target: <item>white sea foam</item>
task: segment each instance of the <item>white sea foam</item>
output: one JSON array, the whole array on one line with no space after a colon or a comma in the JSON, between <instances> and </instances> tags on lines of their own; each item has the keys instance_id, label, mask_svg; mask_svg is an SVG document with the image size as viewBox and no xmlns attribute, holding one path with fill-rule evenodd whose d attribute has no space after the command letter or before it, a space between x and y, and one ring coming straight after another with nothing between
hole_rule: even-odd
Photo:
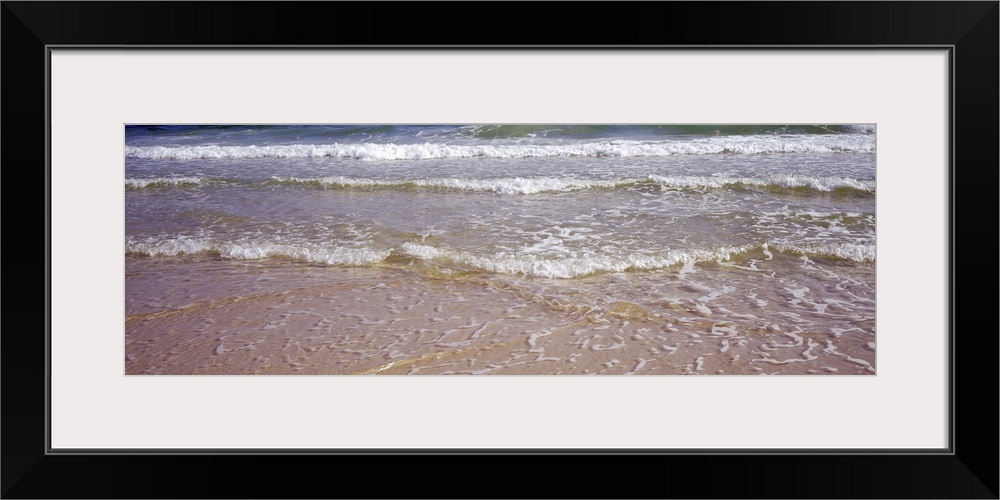
<instances>
[{"instance_id":1,"label":"white sea foam","mask_svg":"<svg viewBox=\"0 0 1000 500\"><path fill-rule=\"evenodd\" d=\"M836 177L819 177L792 175L774 175L760 178L740 177L670 176L651 175L645 178L594 179L527 178L520 177L483 179L443 178L392 180L338 176L311 178L281 177L273 176L269 183L315 185L331 188L405 188L410 187L492 192L510 195L515 194L532 194L544 192L559 192L621 187L638 184L653 183L667 188L686 189L722 189L743 186L767 188L806 188L827 193L843 187L865 192L875 192L875 181ZM166 178L125 178L125 188L138 189L158 187L184 187L205 185L206 180L199 177L170 177ZM221 185L225 180L217 180Z\"/></svg>"},{"instance_id":2,"label":"white sea foam","mask_svg":"<svg viewBox=\"0 0 1000 500\"><path fill-rule=\"evenodd\" d=\"M272 258L335 265L367 266L382 262L393 252L429 261L437 261L500 274L514 274L550 278L572 278L600 273L687 267L706 262L727 261L739 255L769 247L775 250L796 254L825 255L861 262L874 261L874 245L844 244L806 245L796 246L779 244L731 246L705 249L666 250L655 253L603 254L563 257L540 254L482 254L406 241L397 249L377 249L366 247L331 247L307 243L289 243L270 241L222 241L211 238L193 237L172 237L144 240L129 238L125 243L125 253L155 257L205 253L236 260L256 260ZM712 314L711 310L698 303L698 307L706 314Z\"/></svg>"},{"instance_id":3,"label":"white sea foam","mask_svg":"<svg viewBox=\"0 0 1000 500\"><path fill-rule=\"evenodd\" d=\"M729 261L733 256L768 247L768 245L750 245L704 249L670 250L652 254L638 254L616 255L599 254L582 257L546 257L529 254L511 255L500 254L478 255L468 252L408 242L400 246L403 253L425 260L442 260L500 274L516 274L552 278L571 278L605 272L619 272L627 270L646 270L667 268L678 265L689 266L699 262ZM770 248L791 253L833 256L858 262L873 262L875 253L873 245L854 244L850 243L806 245L796 246L771 243Z\"/></svg>"},{"instance_id":4,"label":"white sea foam","mask_svg":"<svg viewBox=\"0 0 1000 500\"><path fill-rule=\"evenodd\" d=\"M704 357L700 356L696 358L695 363L695 368L694 366L695 371L700 371L703 369Z\"/></svg>"},{"instance_id":5,"label":"white sea foam","mask_svg":"<svg viewBox=\"0 0 1000 500\"><path fill-rule=\"evenodd\" d=\"M570 191L612 187L642 181L638 179L606 180L563 179L553 178L517 178L478 179L442 178L403 180L386 180L363 178L352 178L337 176L318 178L283 178L273 177L272 181L280 183L299 184L317 184L328 187L384 187L388 188L413 186L414 187L453 189L467 191L485 191L506 194L533 194L543 192Z\"/></svg>"},{"instance_id":6,"label":"white sea foam","mask_svg":"<svg viewBox=\"0 0 1000 500\"><path fill-rule=\"evenodd\" d=\"M203 184L203 179L196 177L171 177L169 178L129 178L125 179L125 187L132 189L139 189L151 187L167 187L190 186L197 186Z\"/></svg>"},{"instance_id":7,"label":"white sea foam","mask_svg":"<svg viewBox=\"0 0 1000 500\"><path fill-rule=\"evenodd\" d=\"M802 255L827 256L850 260L857 262L874 262L876 257L876 249L874 244L848 243L814 243L794 244L772 243L768 246L772 249L784 252L800 254Z\"/></svg>"},{"instance_id":8,"label":"white sea foam","mask_svg":"<svg viewBox=\"0 0 1000 500\"><path fill-rule=\"evenodd\" d=\"M818 177L795 175L774 175L758 178L738 177L663 176L651 175L649 179L665 187L674 188L701 189L709 188L718 189L740 185L760 187L795 188L807 188L819 191L829 192L839 188L847 188L869 192L875 192L875 181L870 181L839 177Z\"/></svg>"},{"instance_id":9,"label":"white sea foam","mask_svg":"<svg viewBox=\"0 0 1000 500\"><path fill-rule=\"evenodd\" d=\"M237 243L231 242L218 242L210 239L198 238L173 238L159 241L126 241L125 249L126 253L154 256L173 256L185 254L214 253L224 258L238 260L255 260L269 258L284 258L307 262L361 266L377 263L389 256L390 251L367 248L324 247L305 245L296 245L267 242Z\"/></svg>"},{"instance_id":10,"label":"white sea foam","mask_svg":"<svg viewBox=\"0 0 1000 500\"><path fill-rule=\"evenodd\" d=\"M506 255L502 254L478 255L463 251L407 242L402 245L402 251L407 254L425 260L444 260L491 272L503 274L516 274L552 278L571 278L603 272L619 272L631 269L643 270L665 268L683 263L727 260L734 254L745 252L753 247L726 247L715 249L672 250L650 255L637 254L619 255L597 255L582 257L549 258L532 255Z\"/></svg>"},{"instance_id":11,"label":"white sea foam","mask_svg":"<svg viewBox=\"0 0 1000 500\"><path fill-rule=\"evenodd\" d=\"M651 175L645 178L594 179L526 178L519 177L486 179L443 178L391 180L337 176L314 178L272 177L271 182L283 184L296 184L315 185L331 188L403 188L412 187L495 192L503 194L533 194L543 192L573 191L590 189L611 188L650 183L669 188L690 189L722 189L741 186L784 188L804 188L827 192L842 188L848 188L866 192L875 192L875 182L841 177L820 177L785 175L776 175L758 178L739 177L741 178Z\"/></svg>"},{"instance_id":12,"label":"white sea foam","mask_svg":"<svg viewBox=\"0 0 1000 500\"><path fill-rule=\"evenodd\" d=\"M711 137L688 140L671 140L652 142L630 140L568 144L462 144L422 143L416 144L370 143L225 146L213 145L189 146L125 146L126 157L133 158L181 160L239 158L307 158L326 157L351 158L370 161L391 160L417 160L451 158L525 158L571 156L650 157L680 155L858 152L871 152L875 150L875 139L873 134L837 134L833 135L735 136Z\"/></svg>"}]
</instances>

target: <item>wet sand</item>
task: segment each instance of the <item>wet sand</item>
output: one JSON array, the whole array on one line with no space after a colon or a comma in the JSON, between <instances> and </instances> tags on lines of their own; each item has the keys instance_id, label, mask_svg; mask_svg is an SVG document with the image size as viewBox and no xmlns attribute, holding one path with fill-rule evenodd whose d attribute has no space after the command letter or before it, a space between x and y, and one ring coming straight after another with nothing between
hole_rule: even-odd
<instances>
[{"instance_id":1,"label":"wet sand","mask_svg":"<svg viewBox=\"0 0 1000 500\"><path fill-rule=\"evenodd\" d=\"M858 296L838 279L798 288L739 267L710 269L711 282L693 285L691 279L677 280L677 269L651 274L617 273L576 280L500 277L418 265L387 267L344 267L311 265L295 262L241 262L208 257L148 258L126 256L125 374L322 375L491 374L503 375L542 375L825 374L868 375L875 373L874 296L868 314L838 309L837 293L851 294L850 303L858 304ZM810 301L808 290L820 287L825 300Z\"/></svg>"}]
</instances>

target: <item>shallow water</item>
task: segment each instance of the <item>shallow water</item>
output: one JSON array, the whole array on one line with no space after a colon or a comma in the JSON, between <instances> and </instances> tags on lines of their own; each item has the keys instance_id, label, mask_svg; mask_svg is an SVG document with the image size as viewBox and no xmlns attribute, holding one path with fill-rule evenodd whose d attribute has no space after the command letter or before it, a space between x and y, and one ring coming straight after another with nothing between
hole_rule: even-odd
<instances>
[{"instance_id":1,"label":"shallow water","mask_svg":"<svg viewBox=\"0 0 1000 500\"><path fill-rule=\"evenodd\" d=\"M130 127L126 129L126 363L127 374L437 374L872 374L875 370L875 161L873 128L858 127L790 129L759 127L708 135L653 127L449 127Z\"/></svg>"}]
</instances>

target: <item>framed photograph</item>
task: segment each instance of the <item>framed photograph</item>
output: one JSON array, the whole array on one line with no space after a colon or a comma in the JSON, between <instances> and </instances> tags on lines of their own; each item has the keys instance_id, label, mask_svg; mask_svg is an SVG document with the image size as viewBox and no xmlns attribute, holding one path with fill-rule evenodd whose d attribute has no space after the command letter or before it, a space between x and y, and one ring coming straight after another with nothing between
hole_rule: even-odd
<instances>
[{"instance_id":1,"label":"framed photograph","mask_svg":"<svg viewBox=\"0 0 1000 500\"><path fill-rule=\"evenodd\" d=\"M278 477L214 485L210 493L181 477L203 468L236 473L248 462L290 473L311 462L347 469L441 461L468 472L484 454L509 465L548 457L633 462L654 472L676 467L683 493L672 493L662 478L645 487L582 484L559 494L611 496L997 498L996 431L996 400L957 389L957 380L994 381L996 337L961 333L992 329L957 313L958 284L957 222L996 213L998 3L662 4L636 7L635 33L657 33L652 19L702 19L725 7L702 32L679 29L652 41L624 35L620 47L594 44L515 46L474 38L449 46L411 25L374 39L358 26L331 34L319 21L326 6L338 20L376 15L378 4L258 3L111 4L6 2L3 7L7 186L45 185L44 224L23 218L37 253L9 243L7 259L45 255L41 290L8 300L8 307L36 311L46 320L35 335L4 335L4 496L301 496L308 493ZM439 464L404 471L400 482L375 496L408 496ZM444 9L403 5L384 15L399 22ZM8 197L9 216L42 202ZM524 496L514 484L497 484L490 496ZM818 478L816 482L774 478L775 470ZM585 3L579 15L601 20L605 11ZM742 470L737 481L717 481L719 470ZM729 25L748 18L759 21L749 33ZM88 481L51 481L87 469Z\"/></svg>"}]
</instances>

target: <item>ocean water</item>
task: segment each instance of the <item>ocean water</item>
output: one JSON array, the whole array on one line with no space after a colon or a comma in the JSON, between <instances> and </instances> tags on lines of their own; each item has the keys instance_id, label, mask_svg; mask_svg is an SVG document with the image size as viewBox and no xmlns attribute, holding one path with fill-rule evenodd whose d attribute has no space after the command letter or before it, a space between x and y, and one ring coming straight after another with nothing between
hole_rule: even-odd
<instances>
[{"instance_id":1,"label":"ocean water","mask_svg":"<svg viewBox=\"0 0 1000 500\"><path fill-rule=\"evenodd\" d=\"M835 374L875 374L875 267L876 133L873 125L548 125L166 126L138 125L125 127L125 370L127 374L624 374L648 375Z\"/></svg>"}]
</instances>

